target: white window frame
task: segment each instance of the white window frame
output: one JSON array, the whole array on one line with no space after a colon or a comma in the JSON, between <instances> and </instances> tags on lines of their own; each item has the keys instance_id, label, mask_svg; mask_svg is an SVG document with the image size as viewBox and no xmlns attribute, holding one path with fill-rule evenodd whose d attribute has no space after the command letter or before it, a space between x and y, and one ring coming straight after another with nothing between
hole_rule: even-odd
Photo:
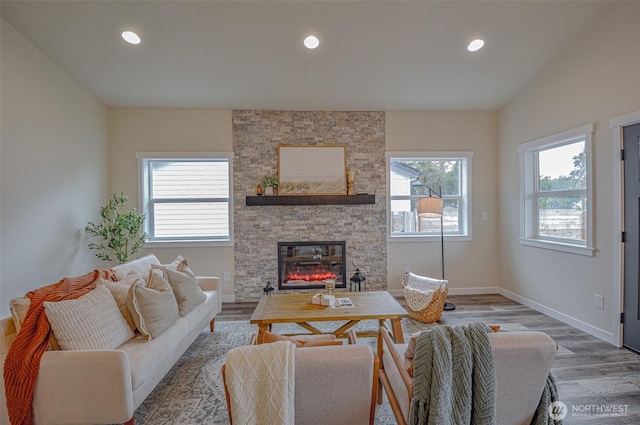
<instances>
[{"instance_id":1,"label":"white window frame","mask_svg":"<svg viewBox=\"0 0 640 425\"><path fill-rule=\"evenodd\" d=\"M414 161L427 160L458 160L462 162L460 181L460 196L444 196L444 199L451 198L459 199L458 211L459 215L459 233L444 233L444 240L467 241L472 241L472 160L475 152L469 151L439 151L435 152L427 151L389 151L385 153L386 161L387 210L387 242L415 242L440 240L440 234L406 233L393 235L392 230L392 224L393 218L391 208L391 160L410 160ZM393 200L413 199L417 196L395 196Z\"/></svg>"},{"instance_id":2,"label":"white window frame","mask_svg":"<svg viewBox=\"0 0 640 425\"><path fill-rule=\"evenodd\" d=\"M145 229L150 236L149 227L152 220L149 209L149 196L150 190L149 177L149 173L147 165L148 161L159 160L191 160L224 159L228 160L228 173L229 195L228 208L229 230L228 238L220 239L176 240L148 240L144 246L151 247L203 247L226 246L233 246L233 183L232 179L233 173L233 152L204 152L186 153L182 152L178 153L172 152L136 152L135 156L138 163L138 173L139 183L138 198L139 210L146 214Z\"/></svg>"},{"instance_id":3,"label":"white window frame","mask_svg":"<svg viewBox=\"0 0 640 425\"><path fill-rule=\"evenodd\" d=\"M593 256L595 251L593 243L593 208L592 177L592 140L594 125L593 123L534 140L518 145L520 168L520 244L523 245L589 256ZM585 143L586 163L586 188L584 192L586 199L586 229L587 237L584 242L563 238L546 238L538 235L538 199L539 193L537 188L538 170L537 156L539 151L574 143L584 138Z\"/></svg>"}]
</instances>

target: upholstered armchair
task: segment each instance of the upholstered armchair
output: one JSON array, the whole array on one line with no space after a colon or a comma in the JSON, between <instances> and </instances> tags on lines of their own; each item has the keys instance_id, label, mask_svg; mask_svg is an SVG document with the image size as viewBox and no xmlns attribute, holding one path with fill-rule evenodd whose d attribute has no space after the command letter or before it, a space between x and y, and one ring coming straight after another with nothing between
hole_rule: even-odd
<instances>
[{"instance_id":1,"label":"upholstered armchair","mask_svg":"<svg viewBox=\"0 0 640 425\"><path fill-rule=\"evenodd\" d=\"M378 377L378 358L369 345L354 344L355 340L351 336L351 343L347 345L316 346L294 349L295 387L294 391L295 425L314 425L320 423L343 423L351 425L370 425L374 423ZM227 356L227 364L223 365L223 375L230 419L232 425L242 425L233 419L228 385L229 367L231 363ZM272 344L261 344L242 348L260 350Z\"/></svg>"},{"instance_id":2,"label":"upholstered armchair","mask_svg":"<svg viewBox=\"0 0 640 425\"><path fill-rule=\"evenodd\" d=\"M496 412L498 425L519 425L530 424L536 410L557 351L557 345L549 336L541 332L497 332L488 334L494 360L496 379ZM406 425L409 415L411 400L413 396L414 382L408 371L411 363L404 355L408 344L395 344L386 328L379 328L378 355L381 361L379 375L381 386L378 391L378 403L382 400L382 389L386 393L398 424Z\"/></svg>"}]
</instances>

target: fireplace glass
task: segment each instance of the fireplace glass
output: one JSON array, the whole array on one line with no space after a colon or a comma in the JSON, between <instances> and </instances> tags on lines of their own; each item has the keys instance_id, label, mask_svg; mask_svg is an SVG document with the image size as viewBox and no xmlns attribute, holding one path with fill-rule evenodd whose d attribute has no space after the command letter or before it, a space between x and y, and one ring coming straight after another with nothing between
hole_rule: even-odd
<instances>
[{"instance_id":1,"label":"fireplace glass","mask_svg":"<svg viewBox=\"0 0 640 425\"><path fill-rule=\"evenodd\" d=\"M335 288L346 288L345 275L345 241L324 241L320 242L278 242L278 290L325 288L325 280L330 279L335 280Z\"/></svg>"}]
</instances>

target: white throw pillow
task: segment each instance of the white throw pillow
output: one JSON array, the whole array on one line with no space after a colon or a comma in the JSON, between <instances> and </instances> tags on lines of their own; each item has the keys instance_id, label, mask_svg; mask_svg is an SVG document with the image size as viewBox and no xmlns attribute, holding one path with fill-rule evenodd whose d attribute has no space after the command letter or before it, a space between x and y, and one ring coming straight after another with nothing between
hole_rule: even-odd
<instances>
[{"instance_id":1,"label":"white throw pillow","mask_svg":"<svg viewBox=\"0 0 640 425\"><path fill-rule=\"evenodd\" d=\"M132 316L137 328L143 336L147 337L147 340L151 340L159 335L176 321L178 317L178 306L175 296L171 287L163 276L162 270L154 269L149 276L149 281L146 287L139 281L135 282L129 289L127 300L127 307Z\"/></svg>"},{"instance_id":2,"label":"white throw pillow","mask_svg":"<svg viewBox=\"0 0 640 425\"><path fill-rule=\"evenodd\" d=\"M117 280L123 280L132 270L144 278L148 275L150 267L153 263L159 265L160 262L155 255L150 254L141 258L134 260L115 266L111 270L115 273Z\"/></svg>"},{"instance_id":3,"label":"white throw pillow","mask_svg":"<svg viewBox=\"0 0 640 425\"><path fill-rule=\"evenodd\" d=\"M128 293L131 285L137 281L141 281L143 285L145 284L144 280L137 273L132 271L123 280L115 282L101 279L101 283L105 285L110 291L123 317L133 332L136 330L136 325L128 309L127 304Z\"/></svg>"},{"instance_id":4,"label":"white throw pillow","mask_svg":"<svg viewBox=\"0 0 640 425\"><path fill-rule=\"evenodd\" d=\"M196 277L181 254L172 263L159 266L155 265L151 265L151 270L161 270L165 279L166 279L172 288L178 304L180 317L186 314L198 305L206 300L206 296L199 285Z\"/></svg>"},{"instance_id":5,"label":"white throw pillow","mask_svg":"<svg viewBox=\"0 0 640 425\"><path fill-rule=\"evenodd\" d=\"M16 331L16 333L19 332L22 324L23 323L29 308L31 302L30 298L24 297L20 297L11 299L9 303L10 310Z\"/></svg>"},{"instance_id":6,"label":"white throw pillow","mask_svg":"<svg viewBox=\"0 0 640 425\"><path fill-rule=\"evenodd\" d=\"M60 346L64 350L89 350L114 349L135 336L120 312L111 292L103 285L99 284L95 289L77 299L54 302L44 302L45 312Z\"/></svg>"},{"instance_id":7,"label":"white throw pillow","mask_svg":"<svg viewBox=\"0 0 640 425\"><path fill-rule=\"evenodd\" d=\"M206 296L199 286L195 274L188 272L176 271L169 269L165 269L165 275L173 291L177 301L180 316L183 316L197 306L206 300Z\"/></svg>"},{"instance_id":8,"label":"white throw pillow","mask_svg":"<svg viewBox=\"0 0 640 425\"><path fill-rule=\"evenodd\" d=\"M183 266L183 264L186 264L186 261L182 255L180 255L169 264L163 264L162 266L172 270L180 270L181 266Z\"/></svg>"},{"instance_id":9,"label":"white throw pillow","mask_svg":"<svg viewBox=\"0 0 640 425\"><path fill-rule=\"evenodd\" d=\"M16 331L16 335L21 329L25 319L31 303L31 299L27 297L18 297L10 300L9 304L12 317ZM59 350L60 348L58 343L53 333L51 333L49 337L49 341L48 345L47 350Z\"/></svg>"}]
</instances>

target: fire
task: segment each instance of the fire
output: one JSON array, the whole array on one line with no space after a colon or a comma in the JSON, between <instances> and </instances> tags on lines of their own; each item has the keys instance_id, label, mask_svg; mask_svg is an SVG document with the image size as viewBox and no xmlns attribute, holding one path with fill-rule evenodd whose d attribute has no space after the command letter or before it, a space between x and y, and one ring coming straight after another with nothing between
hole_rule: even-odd
<instances>
[{"instance_id":1,"label":"fire","mask_svg":"<svg viewBox=\"0 0 640 425\"><path fill-rule=\"evenodd\" d=\"M298 268L295 272L291 272L286 276L286 281L305 281L309 282L322 281L328 279L335 279L337 278L336 274L322 269L310 271L300 271Z\"/></svg>"}]
</instances>

